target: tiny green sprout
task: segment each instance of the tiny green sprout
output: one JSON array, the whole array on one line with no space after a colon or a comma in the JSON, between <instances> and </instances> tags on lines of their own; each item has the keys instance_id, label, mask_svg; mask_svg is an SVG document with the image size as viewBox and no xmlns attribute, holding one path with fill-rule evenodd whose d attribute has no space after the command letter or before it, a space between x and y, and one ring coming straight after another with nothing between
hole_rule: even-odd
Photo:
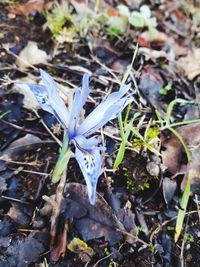
<instances>
[{"instance_id":1,"label":"tiny green sprout","mask_svg":"<svg viewBox=\"0 0 200 267\"><path fill-rule=\"evenodd\" d=\"M66 5L61 6L58 2L55 2L54 7L51 12L47 11L44 14L45 17L47 21L47 27L49 28L53 35L56 40L62 43L64 41L73 42L75 38L77 30L74 24L74 18L73 18L71 9Z\"/></svg>"},{"instance_id":2,"label":"tiny green sprout","mask_svg":"<svg viewBox=\"0 0 200 267\"><path fill-rule=\"evenodd\" d=\"M33 15L29 15L29 21L32 22L34 21L34 16Z\"/></svg>"},{"instance_id":3,"label":"tiny green sprout","mask_svg":"<svg viewBox=\"0 0 200 267\"><path fill-rule=\"evenodd\" d=\"M161 132L161 131L159 126L155 124L156 125L153 125L148 128L148 130L146 134L146 138L147 142L152 140L153 139L159 138L159 136Z\"/></svg>"},{"instance_id":4,"label":"tiny green sprout","mask_svg":"<svg viewBox=\"0 0 200 267\"><path fill-rule=\"evenodd\" d=\"M149 31L151 37L153 37L157 35L157 29L156 31L157 23L156 19L155 17L151 17L151 12L150 8L146 5L142 5L139 12L137 11L133 11L130 15L128 20L130 24L131 25L138 29L142 29L145 27L147 27Z\"/></svg>"},{"instance_id":5,"label":"tiny green sprout","mask_svg":"<svg viewBox=\"0 0 200 267\"><path fill-rule=\"evenodd\" d=\"M152 254L156 254L157 250L157 248L156 244L151 243L149 246L149 249Z\"/></svg>"},{"instance_id":6,"label":"tiny green sprout","mask_svg":"<svg viewBox=\"0 0 200 267\"><path fill-rule=\"evenodd\" d=\"M131 192L134 188L134 186L133 179L131 177L127 177L126 184L126 188L127 190L131 190ZM127 176L126 173L125 176Z\"/></svg>"},{"instance_id":7,"label":"tiny green sprout","mask_svg":"<svg viewBox=\"0 0 200 267\"><path fill-rule=\"evenodd\" d=\"M18 167L14 172L15 175L19 174L22 170L23 172L23 167Z\"/></svg>"},{"instance_id":8,"label":"tiny green sprout","mask_svg":"<svg viewBox=\"0 0 200 267\"><path fill-rule=\"evenodd\" d=\"M166 96L168 93L172 88L172 82L170 82L172 81L168 82L168 84L159 90L159 93L164 96Z\"/></svg>"},{"instance_id":9,"label":"tiny green sprout","mask_svg":"<svg viewBox=\"0 0 200 267\"><path fill-rule=\"evenodd\" d=\"M0 119L4 119L2 118L4 117L8 114L11 113L11 110L9 110L7 111L2 114L0 114Z\"/></svg>"},{"instance_id":10,"label":"tiny green sprout","mask_svg":"<svg viewBox=\"0 0 200 267\"><path fill-rule=\"evenodd\" d=\"M142 185L139 185L139 188L140 190L149 189L150 187L149 183L145 182L147 183L143 183Z\"/></svg>"},{"instance_id":11,"label":"tiny green sprout","mask_svg":"<svg viewBox=\"0 0 200 267\"><path fill-rule=\"evenodd\" d=\"M104 249L104 255L107 256L110 254L110 253L107 247Z\"/></svg>"},{"instance_id":12,"label":"tiny green sprout","mask_svg":"<svg viewBox=\"0 0 200 267\"><path fill-rule=\"evenodd\" d=\"M144 233L145 232L143 227L139 226L137 226L137 229L138 233Z\"/></svg>"},{"instance_id":13,"label":"tiny green sprout","mask_svg":"<svg viewBox=\"0 0 200 267\"><path fill-rule=\"evenodd\" d=\"M185 241L189 243L193 243L194 241L194 236L192 234L186 233L185 232L184 239Z\"/></svg>"},{"instance_id":14,"label":"tiny green sprout","mask_svg":"<svg viewBox=\"0 0 200 267\"><path fill-rule=\"evenodd\" d=\"M114 262L112 258L111 261L109 263L108 267L115 267L120 266L115 262Z\"/></svg>"},{"instance_id":15,"label":"tiny green sprout","mask_svg":"<svg viewBox=\"0 0 200 267\"><path fill-rule=\"evenodd\" d=\"M166 227L167 231L174 231L175 229L175 227L173 226L168 226Z\"/></svg>"},{"instance_id":16,"label":"tiny green sprout","mask_svg":"<svg viewBox=\"0 0 200 267\"><path fill-rule=\"evenodd\" d=\"M137 131L136 129L132 129L134 136L131 143L132 143L133 148L138 152L142 149L144 148L147 149L153 153L158 154L159 154L158 150L156 149L155 148L160 141L159 137L160 131L161 131L159 126L155 124L151 124L153 125L147 128L145 133L144 136Z\"/></svg>"},{"instance_id":17,"label":"tiny green sprout","mask_svg":"<svg viewBox=\"0 0 200 267\"><path fill-rule=\"evenodd\" d=\"M119 14L118 16L111 16L108 21L108 34L111 36L117 36L125 34L127 29L128 21L128 17L130 16L130 12L127 6L120 4L122 5L118 5L117 7Z\"/></svg>"}]
</instances>

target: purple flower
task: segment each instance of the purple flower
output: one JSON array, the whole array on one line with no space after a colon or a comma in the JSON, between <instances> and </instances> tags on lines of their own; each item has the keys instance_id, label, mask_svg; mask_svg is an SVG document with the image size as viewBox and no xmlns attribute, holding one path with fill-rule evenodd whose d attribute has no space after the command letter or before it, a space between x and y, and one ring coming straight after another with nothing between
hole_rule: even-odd
<instances>
[{"instance_id":1,"label":"purple flower","mask_svg":"<svg viewBox=\"0 0 200 267\"><path fill-rule=\"evenodd\" d=\"M40 70L41 77L44 84L45 85L27 84L36 97L42 109L49 112L54 115L61 124L66 128L68 137L70 143L74 144L75 148L75 157L80 167L86 182L90 202L93 206L95 202L96 188L98 179L102 171L102 161L101 152L105 151L105 147L99 146L99 140L94 137L91 137L95 132L109 121L117 117L120 112L130 103L133 101L133 98L128 96L124 96L130 88L130 84L122 86L118 92L112 93L100 104L78 125L80 114L89 94L89 76L85 73L82 80L82 87L75 90L73 105L70 112L59 96L56 88L56 84L49 74L42 70Z\"/></svg>"}]
</instances>

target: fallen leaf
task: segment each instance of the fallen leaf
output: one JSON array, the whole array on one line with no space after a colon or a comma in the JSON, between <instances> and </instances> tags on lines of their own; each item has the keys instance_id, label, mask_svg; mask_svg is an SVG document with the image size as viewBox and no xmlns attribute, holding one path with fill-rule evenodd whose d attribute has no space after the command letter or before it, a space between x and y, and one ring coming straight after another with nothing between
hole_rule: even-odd
<instances>
[{"instance_id":1,"label":"fallen leaf","mask_svg":"<svg viewBox=\"0 0 200 267\"><path fill-rule=\"evenodd\" d=\"M24 227L28 227L31 221L31 217L28 213L32 212L31 211L31 209L29 210L26 208L15 203L12 203L12 205L7 214L13 221L19 225Z\"/></svg>"},{"instance_id":2,"label":"fallen leaf","mask_svg":"<svg viewBox=\"0 0 200 267\"><path fill-rule=\"evenodd\" d=\"M22 69L26 69L32 66L33 65L43 64L47 63L48 56L47 55L45 51L39 49L37 43L35 42L29 41L27 45L20 53L16 60L16 65Z\"/></svg>"},{"instance_id":3,"label":"fallen leaf","mask_svg":"<svg viewBox=\"0 0 200 267\"><path fill-rule=\"evenodd\" d=\"M36 12L42 12L44 8L45 4L44 0L31 0L25 3L19 3L13 8L9 8L9 12L18 15L24 15L28 20L28 16L31 14L34 14Z\"/></svg>"},{"instance_id":4,"label":"fallen leaf","mask_svg":"<svg viewBox=\"0 0 200 267\"><path fill-rule=\"evenodd\" d=\"M175 180L171 180L171 179L167 177L163 179L163 185L162 183L163 190L163 194L165 201L165 202L168 206L172 200L177 187L177 184Z\"/></svg>"},{"instance_id":5,"label":"fallen leaf","mask_svg":"<svg viewBox=\"0 0 200 267\"><path fill-rule=\"evenodd\" d=\"M75 226L85 242L98 238L103 238L110 243L110 245L115 244L121 240L123 235L127 236L126 235L126 230L117 218L111 208L107 203L102 196L97 193L96 198L96 202L94 206L89 203L88 198L87 190L86 186L76 183L68 183L65 188L65 197L66 197L76 202L82 206L87 210L87 214L83 217L72 220Z\"/></svg>"},{"instance_id":6,"label":"fallen leaf","mask_svg":"<svg viewBox=\"0 0 200 267\"><path fill-rule=\"evenodd\" d=\"M75 237L67 246L68 249L72 252L77 253L79 258L84 262L90 262L93 255L95 254L92 248L87 245L87 243L86 243L80 239Z\"/></svg>"},{"instance_id":7,"label":"fallen leaf","mask_svg":"<svg viewBox=\"0 0 200 267\"><path fill-rule=\"evenodd\" d=\"M188 51L188 52L187 56L179 58L177 62L177 66L181 71L189 80L193 80L196 76L200 74L200 48L195 48L191 51Z\"/></svg>"},{"instance_id":8,"label":"fallen leaf","mask_svg":"<svg viewBox=\"0 0 200 267\"><path fill-rule=\"evenodd\" d=\"M164 82L159 73L160 72L158 72L152 68L149 67L144 70L143 71L140 79L139 86L140 91L142 92L144 96L152 106L158 110L163 116L164 114L161 104L161 96L159 92L160 92L161 88L163 88L164 84Z\"/></svg>"},{"instance_id":9,"label":"fallen leaf","mask_svg":"<svg viewBox=\"0 0 200 267\"><path fill-rule=\"evenodd\" d=\"M28 264L35 263L39 260L41 254L48 250L48 235L45 233L32 233L27 237L29 238L25 238L25 236L21 234L13 234L6 237L2 240L4 238L0 238L0 244L4 243L3 244L3 248L1 245L1 253L0 251L1 257L1 266L7 266L26 267L30 265ZM10 240L6 242L5 238Z\"/></svg>"},{"instance_id":10,"label":"fallen leaf","mask_svg":"<svg viewBox=\"0 0 200 267\"><path fill-rule=\"evenodd\" d=\"M188 169L190 179L191 191L193 194L197 194L200 195L200 165L199 161L200 157L200 139L199 141L199 145L198 145L190 150L191 154L191 160L189 164Z\"/></svg>"},{"instance_id":11,"label":"fallen leaf","mask_svg":"<svg viewBox=\"0 0 200 267\"><path fill-rule=\"evenodd\" d=\"M162 159L164 164L171 173L175 174L181 170L181 162L183 150L183 148L181 144L177 138L172 134L170 138L164 139L163 138L162 145L162 146L166 149L162 151ZM176 131L181 135L185 142L188 148L198 146L200 142L200 134L199 136L200 128L200 123L193 123L195 124L191 124L179 127L176 128Z\"/></svg>"},{"instance_id":12,"label":"fallen leaf","mask_svg":"<svg viewBox=\"0 0 200 267\"><path fill-rule=\"evenodd\" d=\"M35 136L31 134L26 134L24 137L20 138L13 142L4 150L3 149L3 153L2 157L5 158L5 157L8 158L8 157L11 158L15 157L17 155L25 152L25 150L30 150L33 145L36 146L40 146L45 143L52 143L52 141L45 141L36 136Z\"/></svg>"},{"instance_id":13,"label":"fallen leaf","mask_svg":"<svg viewBox=\"0 0 200 267\"><path fill-rule=\"evenodd\" d=\"M151 59L151 60L155 60L159 58L165 58L169 61L174 61L175 57L175 55L172 50L169 50L169 52L154 50L149 48L143 47L142 47L138 49L139 54L141 54L145 56L145 58L147 61Z\"/></svg>"}]
</instances>

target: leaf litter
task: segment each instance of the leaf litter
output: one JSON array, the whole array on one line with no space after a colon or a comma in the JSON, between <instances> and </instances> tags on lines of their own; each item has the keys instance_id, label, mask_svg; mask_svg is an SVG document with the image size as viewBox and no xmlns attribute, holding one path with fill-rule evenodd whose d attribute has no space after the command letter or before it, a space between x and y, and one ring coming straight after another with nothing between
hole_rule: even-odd
<instances>
[{"instance_id":1,"label":"leaf litter","mask_svg":"<svg viewBox=\"0 0 200 267\"><path fill-rule=\"evenodd\" d=\"M2 266L27 266L48 263L49 266L117 266L151 266L152 260L156 266L175 266L175 262L187 266L192 264L197 266L199 261L198 250L198 232L195 228L199 221L198 209L199 197L199 122L198 105L179 104L175 106L168 121L183 139L191 156L189 163L182 145L175 135L169 133L166 126L168 107L175 98L198 101L198 46L199 24L197 15L198 5L188 8L192 3L182 5L174 1L170 4L166 1L157 3L140 1L125 1L114 6L109 2L98 2L89 1L87 7L84 1L71 1L62 13L63 21L56 21L60 5L54 1L10 1L4 0L0 10L2 30L0 51L2 56L0 63L1 73L0 115L1 149L0 174L1 195L0 200L0 257ZM57 120L52 120L52 116L39 109L37 117L32 109L38 109L38 105L31 106L33 101L32 96L27 92L11 90L12 83L31 77L37 82L38 71L37 67L41 67L55 78L61 89L66 105L71 108L73 89L80 85L80 79L84 72L91 73L91 97L85 104L86 114L90 113L110 92L118 90L117 84L131 62L132 53L138 41L140 47L127 81L133 83L135 101L126 120L130 121L135 112L141 113L133 123L129 136L125 143L125 153L117 171L113 167L122 136L119 130L107 131L105 126L102 133L104 145L108 147L104 160L106 164L98 184L96 206L89 205L86 188L83 184L83 178L74 160L68 166L66 187L61 202L55 247L51 248L50 223L53 206L43 201L43 196L47 195L54 200L57 185L51 185L51 173L56 163L59 147L55 141L61 142L63 129L55 130ZM190 174L191 193L177 245L173 242L174 228L188 173ZM161 157L153 154L156 150L148 150L155 135L153 125L161 129L156 135L159 140ZM27 47L29 66L16 65L23 47ZM38 46L45 56L35 63L35 54L39 55ZM35 43L34 54L30 53L30 41ZM118 124L116 120L106 127L116 128ZM52 28L50 17L54 19ZM121 118L126 118L126 110ZM185 120L186 127L180 124ZM191 120L197 120L192 125Z\"/></svg>"}]
</instances>

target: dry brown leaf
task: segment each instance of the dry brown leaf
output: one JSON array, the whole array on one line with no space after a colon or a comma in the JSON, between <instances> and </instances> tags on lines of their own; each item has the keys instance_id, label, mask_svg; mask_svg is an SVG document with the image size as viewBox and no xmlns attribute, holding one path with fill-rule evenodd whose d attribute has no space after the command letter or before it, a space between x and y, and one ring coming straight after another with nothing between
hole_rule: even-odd
<instances>
[{"instance_id":1,"label":"dry brown leaf","mask_svg":"<svg viewBox=\"0 0 200 267\"><path fill-rule=\"evenodd\" d=\"M183 148L181 144L177 138L173 135L168 139L166 139L162 141L162 146L164 146L166 150L162 151L162 157L164 165L165 165L170 172L174 174L178 172L180 172L179 171L181 167L181 161L183 150ZM200 123L194 123L196 124L192 124L183 126L176 128L176 131L181 135L185 142L188 148L194 147L199 145L200 143L200 134L199 136L200 130Z\"/></svg>"},{"instance_id":2,"label":"dry brown leaf","mask_svg":"<svg viewBox=\"0 0 200 267\"><path fill-rule=\"evenodd\" d=\"M194 51L189 51L187 56L183 57L182 57L177 61L177 65L178 67L181 71L189 80L193 80L196 76L200 74L200 48L196 48L192 50Z\"/></svg>"},{"instance_id":3,"label":"dry brown leaf","mask_svg":"<svg viewBox=\"0 0 200 267\"><path fill-rule=\"evenodd\" d=\"M16 7L12 8L9 9L9 12L18 15L24 15L28 20L28 16L33 13L36 12L42 12L44 8L45 5L44 0L31 0L29 1L21 4L17 4Z\"/></svg>"},{"instance_id":4,"label":"dry brown leaf","mask_svg":"<svg viewBox=\"0 0 200 267\"><path fill-rule=\"evenodd\" d=\"M122 224L117 218L111 208L100 194L96 193L96 202L94 206L89 203L88 199L88 195L86 186L76 183L68 183L65 188L65 197L73 201L73 207L75 204L86 210L86 214L79 218L76 217L73 211L73 217L72 214L71 210L72 210L68 204L66 208L62 207L62 217L69 219L72 215L73 219L73 223L85 242L98 238L104 238L104 240L109 242L110 246L111 245L115 244L121 240L124 235L128 243L134 243L137 239L137 237L131 233L127 232Z\"/></svg>"},{"instance_id":5,"label":"dry brown leaf","mask_svg":"<svg viewBox=\"0 0 200 267\"><path fill-rule=\"evenodd\" d=\"M43 64L47 63L48 56L47 56L46 52L38 48L38 46L36 42L29 41L26 47L22 50L17 58L16 63L21 69L26 69L33 65L36 65Z\"/></svg>"}]
</instances>

